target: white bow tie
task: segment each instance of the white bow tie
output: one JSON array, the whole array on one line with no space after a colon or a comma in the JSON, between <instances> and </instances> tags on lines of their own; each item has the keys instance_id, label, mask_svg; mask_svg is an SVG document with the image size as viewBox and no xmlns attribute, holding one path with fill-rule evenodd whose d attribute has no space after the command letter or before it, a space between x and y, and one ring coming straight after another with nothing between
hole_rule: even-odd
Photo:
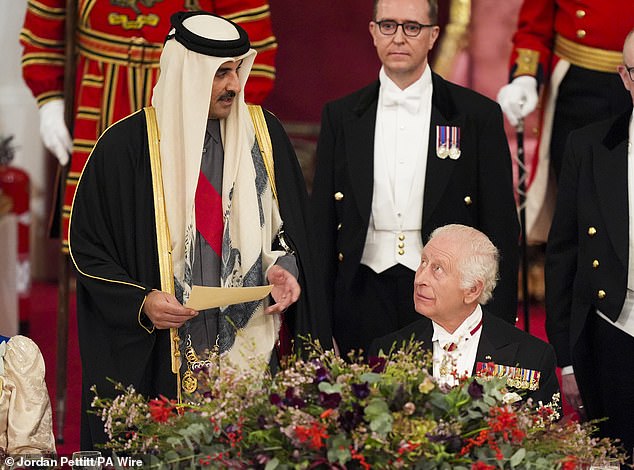
<instances>
[{"instance_id":1,"label":"white bow tie","mask_svg":"<svg viewBox=\"0 0 634 470\"><path fill-rule=\"evenodd\" d=\"M454 344L454 346L457 342L453 335L447 333L443 331L438 331L436 335L434 336L433 340L438 341L439 346L446 351L448 349L449 345ZM455 348L455 347L451 349L453 350Z\"/></svg>"},{"instance_id":2,"label":"white bow tie","mask_svg":"<svg viewBox=\"0 0 634 470\"><path fill-rule=\"evenodd\" d=\"M412 114L416 114L418 112L420 104L420 96L416 95L400 93L395 90L385 89L383 96L383 102L384 106L388 107L395 106L401 106Z\"/></svg>"}]
</instances>

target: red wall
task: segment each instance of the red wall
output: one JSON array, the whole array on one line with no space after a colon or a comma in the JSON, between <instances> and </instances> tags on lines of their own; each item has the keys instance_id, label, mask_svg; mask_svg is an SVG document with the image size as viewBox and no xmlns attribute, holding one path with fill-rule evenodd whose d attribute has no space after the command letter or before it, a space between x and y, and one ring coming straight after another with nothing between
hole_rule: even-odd
<instances>
[{"instance_id":1,"label":"red wall","mask_svg":"<svg viewBox=\"0 0 634 470\"><path fill-rule=\"evenodd\" d=\"M283 121L308 122L319 123L322 107L326 102L345 95L377 79L380 66L368 29L368 24L372 17L373 0L270 0L272 23L279 45L276 64L277 75L274 89L264 105ZM439 16L441 25L447 21L446 2L441 2Z\"/></svg>"},{"instance_id":2,"label":"red wall","mask_svg":"<svg viewBox=\"0 0 634 470\"><path fill-rule=\"evenodd\" d=\"M274 89L264 105L284 121L319 122L323 105L328 101L345 95L377 78L380 65L368 31L368 24L372 15L372 0L271 0L271 15L279 46L276 64L277 75Z\"/></svg>"}]
</instances>

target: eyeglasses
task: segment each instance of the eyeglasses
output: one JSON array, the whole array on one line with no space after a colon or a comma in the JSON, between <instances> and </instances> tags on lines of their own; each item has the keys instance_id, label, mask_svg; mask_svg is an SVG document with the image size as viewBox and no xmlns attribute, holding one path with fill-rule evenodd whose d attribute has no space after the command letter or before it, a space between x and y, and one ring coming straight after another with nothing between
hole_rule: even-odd
<instances>
[{"instance_id":1,"label":"eyeglasses","mask_svg":"<svg viewBox=\"0 0 634 470\"><path fill-rule=\"evenodd\" d=\"M632 67L630 67L625 64L624 65L624 66L628 73L631 80L634 81L634 66Z\"/></svg>"},{"instance_id":2,"label":"eyeglasses","mask_svg":"<svg viewBox=\"0 0 634 470\"><path fill-rule=\"evenodd\" d=\"M404 34L409 37L415 37L419 35L422 29L437 26L434 24L421 24L417 22L411 21L399 23L394 20L373 21L378 25L379 29L382 34L390 36L396 34L399 26L401 27Z\"/></svg>"}]
</instances>

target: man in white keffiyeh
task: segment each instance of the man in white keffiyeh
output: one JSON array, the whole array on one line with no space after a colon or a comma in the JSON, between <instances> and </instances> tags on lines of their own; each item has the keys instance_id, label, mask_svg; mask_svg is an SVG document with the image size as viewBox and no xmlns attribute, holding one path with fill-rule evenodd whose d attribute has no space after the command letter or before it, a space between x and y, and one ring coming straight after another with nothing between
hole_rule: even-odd
<instances>
[{"instance_id":1,"label":"man in white keffiyeh","mask_svg":"<svg viewBox=\"0 0 634 470\"><path fill-rule=\"evenodd\" d=\"M210 14L198 12L177 14L172 21L174 27L166 43L161 59L161 74L153 95L159 129L163 184L165 189L167 215L172 243L172 256L177 300L185 304L193 284L229 287L255 286L270 283L274 285L272 296L275 302L264 311L264 303L256 302L207 312L199 318L191 318L192 312L184 308L173 311L173 302L163 293L149 293L143 310L156 327L179 327L183 357L192 356L190 345L200 359L205 350L217 345L222 352L229 350L233 362L243 363L252 355L264 355L267 360L277 338L279 319L277 314L296 301L300 292L295 261L292 255L272 249L272 243L281 227L281 220L256 141L254 126L244 100L243 90L255 56L244 31L232 22ZM214 243L205 238L195 215L203 215L194 194L208 181L222 201L222 223L211 229L222 235L222 242L214 249ZM182 117L182 126L173 126L174 116ZM201 170L205 170L207 181L199 181ZM282 256L289 258L281 265L274 262Z\"/></svg>"},{"instance_id":2,"label":"man in white keffiyeh","mask_svg":"<svg viewBox=\"0 0 634 470\"><path fill-rule=\"evenodd\" d=\"M100 396L115 395L110 379L132 385L146 395L176 397L181 392L197 391L196 370L205 364L206 351L216 347L230 361L244 367L256 362L276 362L275 346L280 338L282 313L292 339L312 336L328 348L331 344L330 323L319 318L323 296L312 268L308 237L304 180L292 146L279 121L265 110L253 119L242 95L255 54L243 29L227 20L205 12L181 12L172 16L172 27L161 57L161 74L153 93L153 105L111 126L99 139L80 178L71 211L70 254L78 273L77 304L83 379L83 406L86 410L93 397L89 387L96 383ZM193 286L247 287L273 284L270 298L197 312L185 307ZM82 449L106 440L98 417L83 414ZM264 159L257 139L270 141L271 157Z\"/></svg>"}]
</instances>

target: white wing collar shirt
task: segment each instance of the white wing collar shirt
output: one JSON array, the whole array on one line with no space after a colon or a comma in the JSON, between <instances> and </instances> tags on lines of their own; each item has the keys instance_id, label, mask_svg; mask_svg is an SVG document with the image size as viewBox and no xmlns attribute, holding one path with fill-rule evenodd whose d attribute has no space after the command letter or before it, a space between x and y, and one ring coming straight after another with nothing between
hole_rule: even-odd
<instances>
[{"instance_id":1,"label":"white wing collar shirt","mask_svg":"<svg viewBox=\"0 0 634 470\"><path fill-rule=\"evenodd\" d=\"M361 262L378 273L382 272L397 264L401 264L415 271L419 265L422 246L421 234L423 199L431 114L432 84L431 71L428 65L421 78L402 91L386 74L383 67L379 74L380 86L375 129L374 158L374 177L372 210L363 254Z\"/></svg>"},{"instance_id":2,"label":"white wing collar shirt","mask_svg":"<svg viewBox=\"0 0 634 470\"><path fill-rule=\"evenodd\" d=\"M433 347L433 376L437 379L438 383L452 386L458 383L454 375L454 371L460 376L471 376L475 361L482 329L482 320L483 316L481 307L479 304L471 315L465 319L461 325L452 333L447 332L443 327L432 321L433 329L432 343Z\"/></svg>"}]
</instances>

